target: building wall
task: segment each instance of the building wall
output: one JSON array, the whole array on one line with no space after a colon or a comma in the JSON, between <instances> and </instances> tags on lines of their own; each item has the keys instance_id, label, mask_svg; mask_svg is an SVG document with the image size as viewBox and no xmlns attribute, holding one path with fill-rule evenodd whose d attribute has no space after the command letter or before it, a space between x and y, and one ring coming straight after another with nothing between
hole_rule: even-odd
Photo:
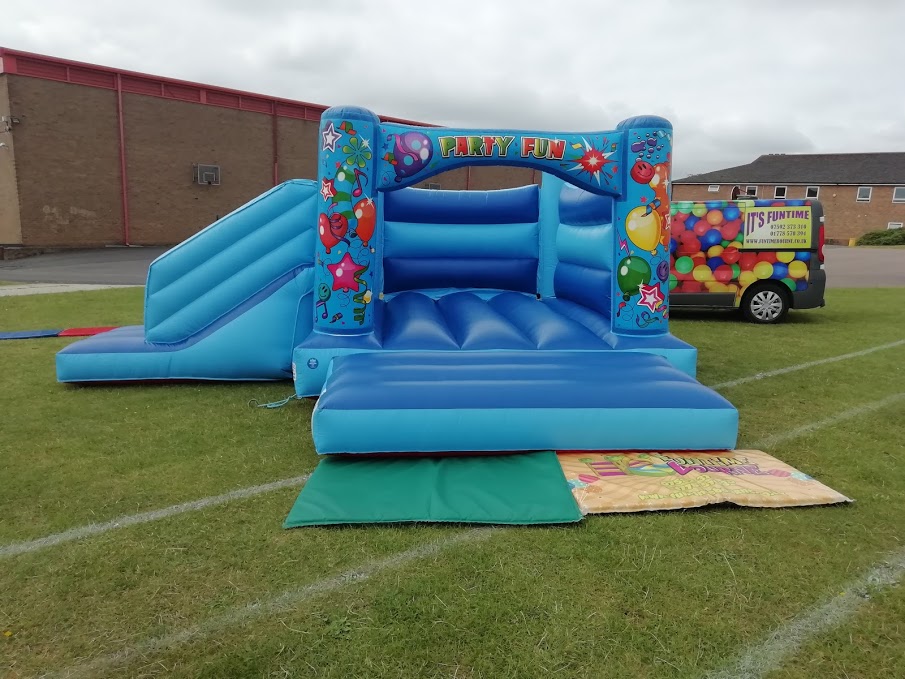
<instances>
[{"instance_id":1,"label":"building wall","mask_svg":"<svg viewBox=\"0 0 905 679\"><path fill-rule=\"evenodd\" d=\"M317 175L318 122L288 118L277 118L278 144L278 165L280 182L287 179L316 179Z\"/></svg>"},{"instance_id":2,"label":"building wall","mask_svg":"<svg viewBox=\"0 0 905 679\"><path fill-rule=\"evenodd\" d=\"M439 184L441 190L488 190L508 188L514 188L540 182L540 174L530 169L510 166L486 166L482 167L460 168L436 175L415 186L419 188L427 188L429 184Z\"/></svg>"},{"instance_id":3,"label":"building wall","mask_svg":"<svg viewBox=\"0 0 905 679\"><path fill-rule=\"evenodd\" d=\"M820 186L817 200L823 205L825 214L826 239L845 240L858 237L870 231L885 230L889 222L905 222L905 204L892 202L894 186L874 186L870 202L860 202L856 200L858 187L846 185ZM717 193L708 192L708 185L673 184L673 200L730 200L733 184L721 185ZM787 199L804 199L806 195L806 185L787 185ZM773 199L775 185L758 185L757 198Z\"/></svg>"},{"instance_id":4,"label":"building wall","mask_svg":"<svg viewBox=\"0 0 905 679\"><path fill-rule=\"evenodd\" d=\"M128 175L131 243L144 245L165 244L180 242L271 187L273 168L272 116L264 114L170 100L134 94L125 94L123 98ZM221 185L198 185L194 180L194 164L218 164L221 169Z\"/></svg>"},{"instance_id":5,"label":"building wall","mask_svg":"<svg viewBox=\"0 0 905 679\"><path fill-rule=\"evenodd\" d=\"M886 230L889 222L905 222L905 203L892 204L894 186L873 186L870 202L857 202L856 198L858 186L828 186L821 187L818 199L824 207L826 218L826 237L834 239L846 239L855 238L871 231Z\"/></svg>"},{"instance_id":6,"label":"building wall","mask_svg":"<svg viewBox=\"0 0 905 679\"><path fill-rule=\"evenodd\" d=\"M0 245L21 242L21 227L15 157L15 146L12 134L5 132L6 125L0 122L0 142L5 143L6 147L0 148ZM8 76L0 74L0 116L11 116L11 111L8 92Z\"/></svg>"},{"instance_id":7,"label":"building wall","mask_svg":"<svg viewBox=\"0 0 905 679\"><path fill-rule=\"evenodd\" d=\"M170 245L178 243L270 188L274 178L274 139L276 146L278 180L317 177L318 122L135 93L123 92L122 104L125 145L129 244L142 245ZM1 134L9 148L0 149L0 244L30 247L93 247L122 244L125 238L117 91L105 88L18 75L3 74L0 83L9 86L9 103L5 99L5 88L0 87L0 109L21 119L10 134ZM515 187L540 181L530 169L495 166L462 168L439 175L420 185L439 183L443 190L480 190ZM199 185L194 181L193 166L200 163L221 166L220 186Z\"/></svg>"},{"instance_id":8,"label":"building wall","mask_svg":"<svg viewBox=\"0 0 905 679\"><path fill-rule=\"evenodd\" d=\"M12 75L7 75L11 112L22 121L15 125L10 136L14 138L22 244L29 246L65 246L98 245L122 242L122 216L118 130L115 93L111 91Z\"/></svg>"}]
</instances>

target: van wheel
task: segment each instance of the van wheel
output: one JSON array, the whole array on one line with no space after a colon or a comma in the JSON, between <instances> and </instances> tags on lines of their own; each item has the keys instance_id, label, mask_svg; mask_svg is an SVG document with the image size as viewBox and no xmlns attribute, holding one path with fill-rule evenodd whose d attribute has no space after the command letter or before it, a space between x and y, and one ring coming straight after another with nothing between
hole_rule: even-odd
<instances>
[{"instance_id":1,"label":"van wheel","mask_svg":"<svg viewBox=\"0 0 905 679\"><path fill-rule=\"evenodd\" d=\"M778 284L762 284L747 292L742 301L742 309L746 319L751 322L761 324L774 324L780 322L786 315L790 307L789 294Z\"/></svg>"}]
</instances>

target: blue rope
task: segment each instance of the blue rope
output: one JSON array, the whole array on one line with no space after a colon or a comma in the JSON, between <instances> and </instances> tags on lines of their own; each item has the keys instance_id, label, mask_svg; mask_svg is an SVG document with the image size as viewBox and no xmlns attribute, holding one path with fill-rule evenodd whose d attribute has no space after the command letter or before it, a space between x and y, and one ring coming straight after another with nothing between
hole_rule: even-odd
<instances>
[{"instance_id":1,"label":"blue rope","mask_svg":"<svg viewBox=\"0 0 905 679\"><path fill-rule=\"evenodd\" d=\"M260 404L256 399L252 399L248 402L250 406L254 405L255 407L262 408L274 409L282 407L286 405L293 400L301 400L302 397L294 394L282 400L270 403Z\"/></svg>"}]
</instances>

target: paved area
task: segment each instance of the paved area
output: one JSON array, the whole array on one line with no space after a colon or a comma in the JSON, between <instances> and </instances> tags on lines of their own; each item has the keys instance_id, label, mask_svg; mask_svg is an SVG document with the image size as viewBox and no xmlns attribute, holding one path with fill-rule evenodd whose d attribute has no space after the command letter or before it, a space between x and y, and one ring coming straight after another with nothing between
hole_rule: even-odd
<instances>
[{"instance_id":1,"label":"paved area","mask_svg":"<svg viewBox=\"0 0 905 679\"><path fill-rule=\"evenodd\" d=\"M79 284L145 285L149 264L168 248L118 247L110 248L54 253L7 261L0 261L0 281Z\"/></svg>"},{"instance_id":2,"label":"paved area","mask_svg":"<svg viewBox=\"0 0 905 679\"><path fill-rule=\"evenodd\" d=\"M102 285L80 284L54 284L32 283L27 283L19 285L6 285L0 286L0 297L5 297L29 295L73 292L78 291L89 291L123 287L142 287L140 286Z\"/></svg>"},{"instance_id":3,"label":"paved area","mask_svg":"<svg viewBox=\"0 0 905 679\"><path fill-rule=\"evenodd\" d=\"M167 248L107 248L103 249L50 254L10 261L0 261L0 280L14 282L121 285L143 285L151 262ZM835 288L905 286L905 248L859 248L836 246L827 246L825 250L828 286Z\"/></svg>"},{"instance_id":4,"label":"paved area","mask_svg":"<svg viewBox=\"0 0 905 679\"><path fill-rule=\"evenodd\" d=\"M825 246L825 260L827 275L827 287L834 288L889 287L905 286L905 248L879 248Z\"/></svg>"}]
</instances>

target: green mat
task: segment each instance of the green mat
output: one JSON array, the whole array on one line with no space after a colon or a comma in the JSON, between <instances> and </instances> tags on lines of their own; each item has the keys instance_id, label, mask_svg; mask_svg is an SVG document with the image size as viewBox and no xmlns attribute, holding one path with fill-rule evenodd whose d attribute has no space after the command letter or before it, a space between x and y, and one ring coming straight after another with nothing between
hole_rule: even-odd
<instances>
[{"instance_id":1,"label":"green mat","mask_svg":"<svg viewBox=\"0 0 905 679\"><path fill-rule=\"evenodd\" d=\"M304 487L284 524L285 528L316 525L399 522L452 522L506 524L534 524L578 522L582 517L554 452L483 456L363 458L359 457L325 457L319 464Z\"/></svg>"}]
</instances>

